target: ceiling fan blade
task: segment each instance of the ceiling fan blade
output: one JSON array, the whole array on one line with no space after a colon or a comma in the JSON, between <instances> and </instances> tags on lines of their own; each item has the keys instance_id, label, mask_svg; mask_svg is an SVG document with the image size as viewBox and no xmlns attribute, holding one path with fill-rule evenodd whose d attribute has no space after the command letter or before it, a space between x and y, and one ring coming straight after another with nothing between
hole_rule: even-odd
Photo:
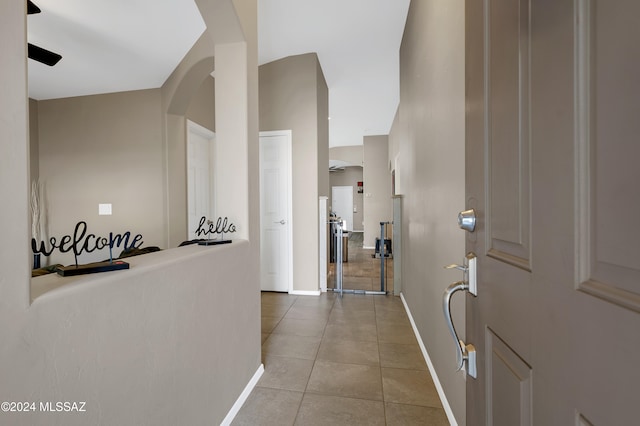
<instances>
[{"instance_id":1,"label":"ceiling fan blade","mask_svg":"<svg viewBox=\"0 0 640 426\"><path fill-rule=\"evenodd\" d=\"M58 54L30 43L28 43L28 56L29 58L40 62L49 66L53 66L58 63L62 56Z\"/></svg>"},{"instance_id":2,"label":"ceiling fan blade","mask_svg":"<svg viewBox=\"0 0 640 426\"><path fill-rule=\"evenodd\" d=\"M29 15L32 14L36 14L41 12L41 9L37 6L30 0L27 0L27 12Z\"/></svg>"}]
</instances>

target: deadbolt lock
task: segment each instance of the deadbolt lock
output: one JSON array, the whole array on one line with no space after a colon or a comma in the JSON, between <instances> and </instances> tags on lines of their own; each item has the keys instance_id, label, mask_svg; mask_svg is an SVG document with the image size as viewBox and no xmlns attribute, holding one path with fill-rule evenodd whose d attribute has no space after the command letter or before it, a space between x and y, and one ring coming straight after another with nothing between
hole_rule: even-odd
<instances>
[{"instance_id":1,"label":"deadbolt lock","mask_svg":"<svg viewBox=\"0 0 640 426\"><path fill-rule=\"evenodd\" d=\"M458 215L458 224L460 228L466 231L470 232L474 232L476 223L476 215L474 209L468 209L470 210L461 211Z\"/></svg>"}]
</instances>

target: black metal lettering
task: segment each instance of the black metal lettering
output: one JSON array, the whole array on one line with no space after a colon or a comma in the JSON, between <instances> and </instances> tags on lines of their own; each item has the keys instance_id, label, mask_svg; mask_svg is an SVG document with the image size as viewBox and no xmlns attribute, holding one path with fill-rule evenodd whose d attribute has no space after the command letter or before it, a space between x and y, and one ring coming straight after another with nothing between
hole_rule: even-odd
<instances>
[{"instance_id":1,"label":"black metal lettering","mask_svg":"<svg viewBox=\"0 0 640 426\"><path fill-rule=\"evenodd\" d=\"M196 233L197 236L206 236L214 234L218 234L231 233L236 232L236 228L234 224L229 222L227 217L223 218L219 216L216 221L214 227L214 222L210 220L206 221L206 217L202 216L200 220ZM206 222L209 228L203 228Z\"/></svg>"},{"instance_id":2,"label":"black metal lettering","mask_svg":"<svg viewBox=\"0 0 640 426\"><path fill-rule=\"evenodd\" d=\"M33 253L36 254L40 253L45 255L46 256L50 256L53 252L56 247L53 244L50 251L47 251L46 248L44 241L41 241L39 247L37 246L37 242L34 237L33 239L32 237L31 244ZM54 238L51 239L55 242Z\"/></svg>"},{"instance_id":3,"label":"black metal lettering","mask_svg":"<svg viewBox=\"0 0 640 426\"><path fill-rule=\"evenodd\" d=\"M82 253L84 246L79 244L82 240L86 234L87 226L86 222L81 221L76 224L74 231L73 242L73 248L75 263L78 264L77 257ZM78 236L79 229L81 229L80 235ZM86 240L85 243L86 246Z\"/></svg>"},{"instance_id":4,"label":"black metal lettering","mask_svg":"<svg viewBox=\"0 0 640 426\"><path fill-rule=\"evenodd\" d=\"M73 249L72 245L65 246L73 241L72 240L70 235L66 235L61 238L59 247L58 247L61 252L65 253L69 251Z\"/></svg>"},{"instance_id":5,"label":"black metal lettering","mask_svg":"<svg viewBox=\"0 0 640 426\"><path fill-rule=\"evenodd\" d=\"M142 236L141 234L137 234L134 238L132 242L131 247L138 248L140 248L142 245L144 241L142 241Z\"/></svg>"},{"instance_id":6,"label":"black metal lettering","mask_svg":"<svg viewBox=\"0 0 640 426\"><path fill-rule=\"evenodd\" d=\"M204 216L202 216L200 220L199 225L195 232L196 232L197 237L207 233L209 231L205 231L202 227L206 221L206 217Z\"/></svg>"},{"instance_id":7,"label":"black metal lettering","mask_svg":"<svg viewBox=\"0 0 640 426\"><path fill-rule=\"evenodd\" d=\"M82 249L87 252L90 253L94 251L97 247L100 240L101 239L97 238L94 234L88 234L84 242ZM90 248L91 246L90 240L93 238L97 241L93 244L93 248Z\"/></svg>"},{"instance_id":8,"label":"black metal lettering","mask_svg":"<svg viewBox=\"0 0 640 426\"><path fill-rule=\"evenodd\" d=\"M86 221L79 221L75 226L73 236L67 235L61 237L59 243L54 236L49 239L50 250L48 250L43 240L39 244L33 237L31 241L31 247L34 254L43 254L49 257L57 248L62 254L73 250L76 266L78 256L85 252L91 253L97 249L100 250L108 246L110 250L115 246L119 246L123 245L123 249L140 248L143 243L141 234L137 234L131 241L131 232L128 231L123 234L114 235L111 231L108 238L96 236L95 234L87 234L88 227Z\"/></svg>"},{"instance_id":9,"label":"black metal lettering","mask_svg":"<svg viewBox=\"0 0 640 426\"><path fill-rule=\"evenodd\" d=\"M123 249L129 248L128 247L128 243L130 235L130 234L129 230L122 235L116 233L115 238L112 232L109 235L109 246L110 248L119 247L122 243L124 239L124 245Z\"/></svg>"},{"instance_id":10,"label":"black metal lettering","mask_svg":"<svg viewBox=\"0 0 640 426\"><path fill-rule=\"evenodd\" d=\"M96 243L96 248L100 250L108 246L108 242L107 238L103 237L99 238L98 237L98 241ZM98 245L100 242L100 246Z\"/></svg>"}]
</instances>

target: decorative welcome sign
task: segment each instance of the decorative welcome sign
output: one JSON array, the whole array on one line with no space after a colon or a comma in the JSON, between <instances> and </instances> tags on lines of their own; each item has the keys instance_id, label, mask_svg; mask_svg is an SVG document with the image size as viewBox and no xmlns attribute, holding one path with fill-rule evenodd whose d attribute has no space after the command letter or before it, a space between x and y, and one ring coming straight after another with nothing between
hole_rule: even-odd
<instances>
[{"instance_id":1,"label":"decorative welcome sign","mask_svg":"<svg viewBox=\"0 0 640 426\"><path fill-rule=\"evenodd\" d=\"M229 222L227 217L224 218L218 217L214 227L214 221L208 220L203 216L200 220L199 225L195 232L198 237L204 236L208 239L198 242L199 245L214 245L231 243L231 240L224 240L224 233L232 233L236 232L236 228L234 224ZM214 234L220 234L220 239L211 240L211 236ZM205 223L208 225L205 227Z\"/></svg>"},{"instance_id":2,"label":"decorative welcome sign","mask_svg":"<svg viewBox=\"0 0 640 426\"><path fill-rule=\"evenodd\" d=\"M129 269L129 264L120 260L113 261L112 251L114 247L121 247L125 250L135 248L139 248L143 245L142 236L138 234L131 238L131 233L128 231L122 234L115 234L111 231L108 237L101 237L91 233L87 234L87 222L81 221L76 224L73 235L66 235L58 240L53 236L48 240L51 247L48 251L43 241L41 241L39 247L34 237L31 242L32 250L34 254L42 254L49 257L55 250L65 253L73 251L76 266L59 267L57 271L59 275L66 276L86 274L123 269ZM109 261L92 263L84 265L78 265L78 256L85 252L90 253L96 250L100 250L106 247L109 247Z\"/></svg>"}]
</instances>

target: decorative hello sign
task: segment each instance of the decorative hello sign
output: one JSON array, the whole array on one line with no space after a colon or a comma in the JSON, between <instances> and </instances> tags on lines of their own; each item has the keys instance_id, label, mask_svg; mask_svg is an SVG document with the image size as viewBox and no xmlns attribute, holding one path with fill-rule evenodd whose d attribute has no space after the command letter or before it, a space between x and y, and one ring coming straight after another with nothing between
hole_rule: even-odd
<instances>
[{"instance_id":1,"label":"decorative hello sign","mask_svg":"<svg viewBox=\"0 0 640 426\"><path fill-rule=\"evenodd\" d=\"M231 240L224 240L224 233L232 233L236 232L236 228L234 224L229 222L227 217L224 218L218 217L215 223L211 220L207 220L204 215L200 220L199 225L195 232L198 237L206 236L208 239L198 242L199 245L214 245L231 243ZM211 240L211 236L215 234L220 234L220 239Z\"/></svg>"},{"instance_id":2,"label":"decorative hello sign","mask_svg":"<svg viewBox=\"0 0 640 426\"><path fill-rule=\"evenodd\" d=\"M108 237L101 237L91 233L87 234L87 222L81 221L76 224L73 235L66 235L57 240L54 236L48 240L51 247L48 251L43 241L38 244L34 238L31 242L32 250L34 254L42 254L48 257L56 250L62 253L73 251L74 254L75 266L59 267L57 270L58 274L64 276L77 275L123 269L129 269L129 264L120 260L113 261L112 251L114 247L121 247L125 250L135 248L139 248L143 245L142 235L138 234L132 238L129 231L122 234L115 234L111 231ZM106 247L109 247L109 261L92 263L84 265L78 265L78 256L85 252L90 253L96 250L100 250Z\"/></svg>"}]
</instances>

